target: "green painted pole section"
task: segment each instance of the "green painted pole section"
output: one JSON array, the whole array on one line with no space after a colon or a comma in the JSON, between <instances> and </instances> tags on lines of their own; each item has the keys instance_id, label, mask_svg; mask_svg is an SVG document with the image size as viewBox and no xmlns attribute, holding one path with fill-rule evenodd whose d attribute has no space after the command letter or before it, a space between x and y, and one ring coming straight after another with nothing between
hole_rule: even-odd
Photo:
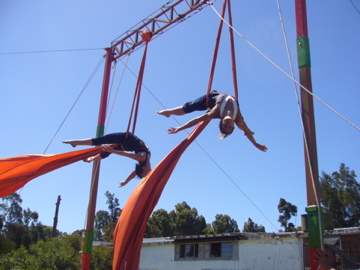
<instances>
[{"instance_id":1,"label":"green painted pole section","mask_svg":"<svg viewBox=\"0 0 360 270\"><path fill-rule=\"evenodd\" d=\"M307 67L307 68L311 68L310 52L310 48L309 41L308 37L302 36L301 36L297 38L297 47L298 61L298 65L299 69Z\"/></svg>"},{"instance_id":2,"label":"green painted pole section","mask_svg":"<svg viewBox=\"0 0 360 270\"><path fill-rule=\"evenodd\" d=\"M105 128L104 125L101 125L97 127L97 128L96 136L99 137L97 136L102 136L104 133Z\"/></svg>"},{"instance_id":3,"label":"green painted pole section","mask_svg":"<svg viewBox=\"0 0 360 270\"><path fill-rule=\"evenodd\" d=\"M307 20L306 0L295 0L296 25L297 37L297 43L298 63L301 88L302 119L305 139L304 140L305 165L306 175L307 203L307 224L309 245L310 265L310 270L317 270L319 265L316 261L315 252L323 247L323 222L321 205L320 201L319 182L317 151L315 124L314 109L312 91L311 69L310 48L308 35ZM307 92L304 88L308 90Z\"/></svg>"},{"instance_id":4,"label":"green painted pole section","mask_svg":"<svg viewBox=\"0 0 360 270\"><path fill-rule=\"evenodd\" d=\"M100 167L100 160L98 160L93 162L92 177L89 202L88 208L86 229L84 243L83 247L82 266L82 270L89 270L91 261L92 247L94 235L94 225L96 206L98 187ZM98 122L96 133L96 137L100 136L104 134L104 130L108 97L109 83L110 81L111 65L114 59L113 48L106 48L106 61L104 70L104 74L100 104Z\"/></svg>"},{"instance_id":5,"label":"green painted pole section","mask_svg":"<svg viewBox=\"0 0 360 270\"><path fill-rule=\"evenodd\" d=\"M320 224L320 219L322 214L322 210L320 207L320 212L318 207L316 206L308 206L306 209L307 213L307 217L308 231L309 235L312 235L313 237L309 238L309 248L317 248L321 247L322 243L321 244L322 237L320 233L321 232L323 231L323 227L321 222ZM321 230L318 229L321 228Z\"/></svg>"}]
</instances>

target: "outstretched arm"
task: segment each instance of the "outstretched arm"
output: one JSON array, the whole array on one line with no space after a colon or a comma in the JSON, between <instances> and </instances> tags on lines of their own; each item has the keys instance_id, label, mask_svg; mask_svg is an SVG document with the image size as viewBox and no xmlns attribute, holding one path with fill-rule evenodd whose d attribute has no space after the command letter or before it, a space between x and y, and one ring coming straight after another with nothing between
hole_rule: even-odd
<instances>
[{"instance_id":1,"label":"outstretched arm","mask_svg":"<svg viewBox=\"0 0 360 270\"><path fill-rule=\"evenodd\" d=\"M265 145L262 145L256 142L255 138L253 136L254 132L251 131L246 124L245 121L241 120L242 121L237 121L236 124L238 127L240 129L244 131L244 135L248 138L250 142L252 142L254 146L258 148L260 150L266 152L267 148Z\"/></svg>"},{"instance_id":2,"label":"outstretched arm","mask_svg":"<svg viewBox=\"0 0 360 270\"><path fill-rule=\"evenodd\" d=\"M115 150L110 146L109 145L105 145L102 147L105 152L108 152L123 156L133 159L139 162L144 162L146 158L146 154L145 152L141 152L137 154L130 152L125 151Z\"/></svg>"},{"instance_id":3,"label":"outstretched arm","mask_svg":"<svg viewBox=\"0 0 360 270\"><path fill-rule=\"evenodd\" d=\"M136 172L134 171L132 171L125 181L121 182L118 183L120 184L119 187L123 187L124 186L134 178L135 178L136 174Z\"/></svg>"},{"instance_id":4,"label":"outstretched arm","mask_svg":"<svg viewBox=\"0 0 360 270\"><path fill-rule=\"evenodd\" d=\"M207 113L201 116L195 118L191 120L185 124L179 127L174 128L174 127L169 128L168 130L168 134L174 134L178 132L196 125L201 122L203 121L210 120L214 118L212 113L210 112Z\"/></svg>"}]
</instances>

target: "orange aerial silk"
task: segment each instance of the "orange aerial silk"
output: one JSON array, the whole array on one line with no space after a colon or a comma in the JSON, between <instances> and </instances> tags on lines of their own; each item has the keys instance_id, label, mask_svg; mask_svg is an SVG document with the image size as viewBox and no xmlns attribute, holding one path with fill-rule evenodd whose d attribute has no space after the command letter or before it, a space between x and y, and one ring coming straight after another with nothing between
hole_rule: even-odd
<instances>
[{"instance_id":1,"label":"orange aerial silk","mask_svg":"<svg viewBox=\"0 0 360 270\"><path fill-rule=\"evenodd\" d=\"M21 188L31 180L42 175L62 167L84 159L98 154L103 152L102 147L97 147L88 149L69 152L61 154L45 155L25 155L0 159L0 198L7 196Z\"/></svg>"},{"instance_id":2,"label":"orange aerial silk","mask_svg":"<svg viewBox=\"0 0 360 270\"><path fill-rule=\"evenodd\" d=\"M206 121L198 124L191 134L168 154L146 177L136 188L131 195L123 209L120 217L114 231L114 253L113 270L138 270L140 259L140 252L144 235L146 228L147 222L160 197L162 192L178 161L185 150L196 138L210 121Z\"/></svg>"}]
</instances>

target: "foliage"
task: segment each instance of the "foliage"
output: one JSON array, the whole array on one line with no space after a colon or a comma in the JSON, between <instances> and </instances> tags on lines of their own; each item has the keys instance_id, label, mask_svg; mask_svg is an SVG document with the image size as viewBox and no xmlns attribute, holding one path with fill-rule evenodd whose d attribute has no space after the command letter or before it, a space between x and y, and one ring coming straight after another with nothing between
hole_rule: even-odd
<instances>
[{"instance_id":1,"label":"foliage","mask_svg":"<svg viewBox=\"0 0 360 270\"><path fill-rule=\"evenodd\" d=\"M39 241L35 244L29 246L29 249L23 246L13 252L3 255L0 259L0 268L5 270L10 269L14 270L21 269L73 269L80 269L80 258L81 238L76 235L70 235L57 238L53 238Z\"/></svg>"},{"instance_id":2,"label":"foliage","mask_svg":"<svg viewBox=\"0 0 360 270\"><path fill-rule=\"evenodd\" d=\"M206 228L203 230L203 234L215 234L215 233L214 229L213 229L211 224L206 224Z\"/></svg>"},{"instance_id":3,"label":"foliage","mask_svg":"<svg viewBox=\"0 0 360 270\"><path fill-rule=\"evenodd\" d=\"M230 218L231 217L227 215L217 214L215 217L215 221L212 222L212 226L216 234L217 233L226 233L239 232L238 226L236 221L235 220Z\"/></svg>"},{"instance_id":4,"label":"foliage","mask_svg":"<svg viewBox=\"0 0 360 270\"><path fill-rule=\"evenodd\" d=\"M163 235L162 231L160 229L156 224L156 220L155 222L154 218L150 217L147 223L145 234L146 239L147 238L151 238L162 237Z\"/></svg>"},{"instance_id":5,"label":"foliage","mask_svg":"<svg viewBox=\"0 0 360 270\"><path fill-rule=\"evenodd\" d=\"M321 202L325 211L332 213L334 225L336 228L349 227L356 227L360 226L360 185L356 180L356 175L354 171L349 169L344 163L340 164L339 172L334 172L330 175L323 172L320 180Z\"/></svg>"},{"instance_id":6,"label":"foliage","mask_svg":"<svg viewBox=\"0 0 360 270\"><path fill-rule=\"evenodd\" d=\"M175 227L173 222L170 216L165 209L158 209L151 214L153 215L149 218L148 225L149 234L154 236L152 237L157 237L161 236L165 237L169 236L173 236L174 234Z\"/></svg>"},{"instance_id":7,"label":"foliage","mask_svg":"<svg viewBox=\"0 0 360 270\"><path fill-rule=\"evenodd\" d=\"M0 254L8 253L9 252L13 250L15 250L16 246L16 243L15 243L9 239L4 236L5 235L0 234Z\"/></svg>"},{"instance_id":8,"label":"foliage","mask_svg":"<svg viewBox=\"0 0 360 270\"><path fill-rule=\"evenodd\" d=\"M100 246L93 247L92 252L92 257L91 262L90 269L109 270L113 269L112 268L113 258L113 247L109 246L100 245Z\"/></svg>"},{"instance_id":9,"label":"foliage","mask_svg":"<svg viewBox=\"0 0 360 270\"><path fill-rule=\"evenodd\" d=\"M145 233L146 237L163 237L172 236L189 235L204 234L203 230L206 228L206 222L204 216L199 216L196 208L191 208L186 202L182 202L175 205L175 210L170 211L169 214L165 209L161 209L154 211L152 215L149 219L147 225L146 231Z\"/></svg>"},{"instance_id":10,"label":"foliage","mask_svg":"<svg viewBox=\"0 0 360 270\"><path fill-rule=\"evenodd\" d=\"M253 220L249 217L247 222L244 223L244 226L242 232L265 232L265 227L261 225L256 224L258 223L253 222Z\"/></svg>"},{"instance_id":11,"label":"foliage","mask_svg":"<svg viewBox=\"0 0 360 270\"><path fill-rule=\"evenodd\" d=\"M112 235L116 225L118 219L121 213L122 209L118 207L120 205L118 199L114 197L114 193L112 194L106 190L105 196L107 197L107 202L109 211L100 210L96 213L95 222L95 234L94 239L98 241L108 241L108 242L112 241Z\"/></svg>"},{"instance_id":12,"label":"foliage","mask_svg":"<svg viewBox=\"0 0 360 270\"><path fill-rule=\"evenodd\" d=\"M13 193L1 199L3 200L1 201L6 202L0 205L2 214L2 218L4 222L9 223L18 224L22 225L23 223L23 214L21 205L22 201L20 195L16 193Z\"/></svg>"},{"instance_id":13,"label":"foliage","mask_svg":"<svg viewBox=\"0 0 360 270\"><path fill-rule=\"evenodd\" d=\"M278 208L279 212L283 214L281 215L279 215L279 219L278 220L280 223L283 228L284 226L284 228L286 232L290 232L295 231L295 225L292 223L288 223L288 222L291 218L291 216L296 216L297 214L297 207L286 201L286 200L282 198L281 197L279 201Z\"/></svg>"},{"instance_id":14,"label":"foliage","mask_svg":"<svg viewBox=\"0 0 360 270\"><path fill-rule=\"evenodd\" d=\"M199 216L196 208L192 208L185 202L175 204L175 210L170 211L169 213L163 209L155 210L148 221L145 235L149 238L152 237L159 237L176 236L193 235L208 234L223 233L240 232L236 221L227 215L217 214L212 224L206 224L205 218L201 215Z\"/></svg>"},{"instance_id":15,"label":"foliage","mask_svg":"<svg viewBox=\"0 0 360 270\"><path fill-rule=\"evenodd\" d=\"M175 210L171 211L169 214L175 226L174 235L178 236L183 235L192 235L203 234L202 232L206 227L206 222L204 216L199 216L196 208L191 208L186 202L182 202L175 205Z\"/></svg>"},{"instance_id":16,"label":"foliage","mask_svg":"<svg viewBox=\"0 0 360 270\"><path fill-rule=\"evenodd\" d=\"M122 211L122 209L118 207L120 205L119 202L118 198L114 197L114 193L112 194L107 191L106 190L105 196L107 197L107 201L110 217L110 221L116 223Z\"/></svg>"},{"instance_id":17,"label":"foliage","mask_svg":"<svg viewBox=\"0 0 360 270\"><path fill-rule=\"evenodd\" d=\"M11 241L16 244L15 248L19 248L22 244L23 245L28 248L30 244L36 242L40 239L44 239L46 236L51 237L52 229L51 227L42 225L41 222L38 222L39 215L36 211L32 211L28 208L24 211L21 206L22 200L19 194L14 193L2 198L3 203L0 206L0 228L2 229L2 233Z\"/></svg>"},{"instance_id":18,"label":"foliage","mask_svg":"<svg viewBox=\"0 0 360 270\"><path fill-rule=\"evenodd\" d=\"M23 210L23 224L28 227L31 221L31 225L35 225L37 223L39 216L37 212L32 212L28 207L27 210Z\"/></svg>"}]
</instances>

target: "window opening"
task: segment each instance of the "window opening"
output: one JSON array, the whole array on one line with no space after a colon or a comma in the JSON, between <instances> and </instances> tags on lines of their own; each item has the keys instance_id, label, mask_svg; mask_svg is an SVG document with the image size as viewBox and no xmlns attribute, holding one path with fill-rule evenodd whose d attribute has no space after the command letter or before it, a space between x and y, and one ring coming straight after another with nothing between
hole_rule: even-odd
<instances>
[{"instance_id":1,"label":"window opening","mask_svg":"<svg viewBox=\"0 0 360 270\"><path fill-rule=\"evenodd\" d=\"M198 257L198 244L184 244L180 246L180 258L191 257Z\"/></svg>"},{"instance_id":2,"label":"window opening","mask_svg":"<svg viewBox=\"0 0 360 270\"><path fill-rule=\"evenodd\" d=\"M227 258L231 258L232 256L232 251L233 249L232 244L231 242L227 242L225 243L213 243L211 244L210 253L210 257L216 257Z\"/></svg>"}]
</instances>

